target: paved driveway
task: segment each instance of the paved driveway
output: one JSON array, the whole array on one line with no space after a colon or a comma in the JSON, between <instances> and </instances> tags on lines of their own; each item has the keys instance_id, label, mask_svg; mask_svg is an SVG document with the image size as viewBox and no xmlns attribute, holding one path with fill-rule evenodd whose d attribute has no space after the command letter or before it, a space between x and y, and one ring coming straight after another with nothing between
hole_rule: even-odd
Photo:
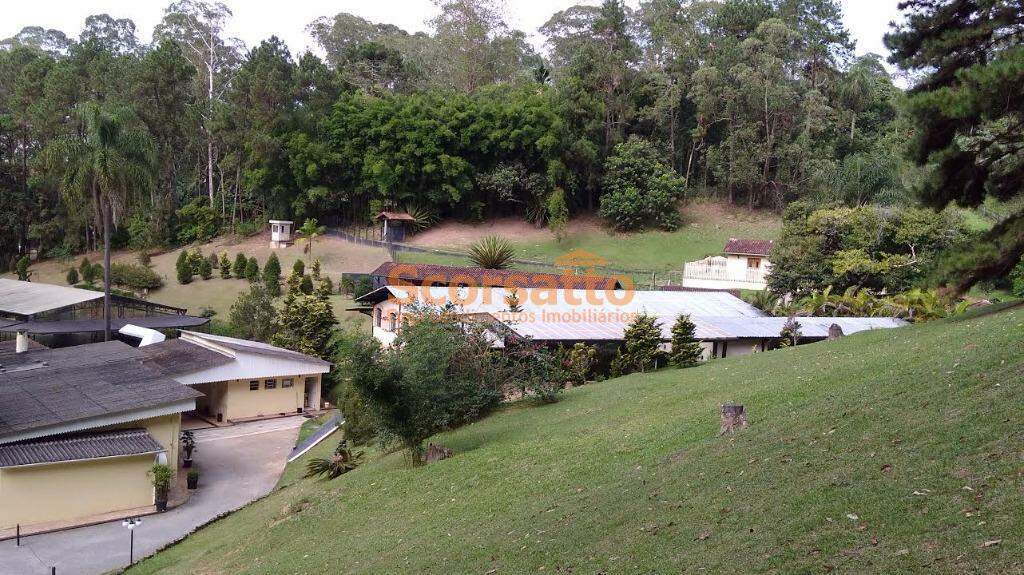
<instances>
[{"instance_id":1,"label":"paved driveway","mask_svg":"<svg viewBox=\"0 0 1024 575\"><path fill-rule=\"evenodd\" d=\"M287 456L295 444L299 427L305 420L301 416L280 419L240 424L230 427L198 430L194 432L198 443L194 458L201 470L200 487L186 504L162 514L146 516L135 530L135 559L151 554L220 514L235 509L270 492L283 470ZM50 566L55 566L57 575L82 575L101 574L127 565L129 557L129 531L119 521L23 538L21 547L16 547L14 539L0 542L0 575L50 575Z\"/></svg>"}]
</instances>

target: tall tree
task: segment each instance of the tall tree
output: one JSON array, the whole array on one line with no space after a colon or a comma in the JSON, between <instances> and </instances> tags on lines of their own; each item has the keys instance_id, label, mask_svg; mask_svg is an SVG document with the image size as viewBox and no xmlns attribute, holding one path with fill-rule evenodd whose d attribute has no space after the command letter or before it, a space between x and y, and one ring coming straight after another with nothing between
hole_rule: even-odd
<instances>
[{"instance_id":1,"label":"tall tree","mask_svg":"<svg viewBox=\"0 0 1024 575\"><path fill-rule=\"evenodd\" d=\"M1024 194L1024 62L1024 11L1017 0L952 0L940 3L929 0L905 0L899 5L907 20L885 37L892 54L891 61L907 71L923 75L910 91L907 106L916 126L911 153L912 160L928 170L922 186L923 201L939 209L953 202L967 206L977 206L987 197L1005 200ZM980 280L1006 276L1024 254L1024 210L1019 211L987 232L980 241L952 256L947 263L946 284L955 292L964 292Z\"/></svg>"},{"instance_id":2,"label":"tall tree","mask_svg":"<svg viewBox=\"0 0 1024 575\"><path fill-rule=\"evenodd\" d=\"M110 340L110 239L116 213L123 213L139 194L146 193L153 184L153 147L150 135L131 110L123 107L90 103L82 108L79 114L82 137L67 138L54 142L47 152L50 166L61 173L61 187L69 201L90 202L102 226L104 242L104 338Z\"/></svg>"},{"instance_id":3,"label":"tall tree","mask_svg":"<svg viewBox=\"0 0 1024 575\"><path fill-rule=\"evenodd\" d=\"M154 40L168 40L177 42L186 47L186 56L197 71L197 93L201 94L203 103L202 124L206 137L206 181L210 207L214 206L215 185L214 180L215 148L213 126L216 107L230 83L231 76L241 57L242 44L240 40L223 37L225 26L233 14L224 3L202 0L177 0L166 8L162 21L154 28Z\"/></svg>"}]
</instances>

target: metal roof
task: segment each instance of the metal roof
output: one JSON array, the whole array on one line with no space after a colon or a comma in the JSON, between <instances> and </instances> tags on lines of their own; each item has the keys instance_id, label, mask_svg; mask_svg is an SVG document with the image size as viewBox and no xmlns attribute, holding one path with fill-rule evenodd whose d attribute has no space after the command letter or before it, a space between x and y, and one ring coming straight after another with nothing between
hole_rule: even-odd
<instances>
[{"instance_id":1,"label":"metal roof","mask_svg":"<svg viewBox=\"0 0 1024 575\"><path fill-rule=\"evenodd\" d=\"M5 439L60 426L117 414L123 414L148 409L188 403L194 407L194 399L202 394L175 381L155 367L144 365L139 351L119 340L64 348L33 350L5 357L0 365L0 444Z\"/></svg>"},{"instance_id":2,"label":"metal roof","mask_svg":"<svg viewBox=\"0 0 1024 575\"><path fill-rule=\"evenodd\" d=\"M612 341L621 340L629 322L621 321L573 322L505 321L507 325L519 335L541 341ZM695 329L695 338L701 340L725 340L747 338L777 338L788 318L782 317L711 317L691 316ZM896 318L878 317L851 318L847 317L797 317L802 337L810 339L821 339L827 337L829 327L833 324L838 324L846 335L862 331L877 329L888 329L908 325L905 321ZM665 340L671 339L671 329L678 316L657 316Z\"/></svg>"},{"instance_id":3,"label":"metal roof","mask_svg":"<svg viewBox=\"0 0 1024 575\"><path fill-rule=\"evenodd\" d=\"M57 463L111 457L152 454L163 452L165 448L144 429L122 429L112 431L81 434L63 437L57 439L33 440L5 445L0 445L0 468L30 465Z\"/></svg>"},{"instance_id":4,"label":"metal roof","mask_svg":"<svg viewBox=\"0 0 1024 575\"><path fill-rule=\"evenodd\" d=\"M51 284L28 282L0 278L0 313L4 313L25 316L65 307L85 302L103 298L103 293L89 290Z\"/></svg>"},{"instance_id":5,"label":"metal roof","mask_svg":"<svg viewBox=\"0 0 1024 575\"><path fill-rule=\"evenodd\" d=\"M602 290L607 288L622 289L618 278L604 276L548 273L509 269L500 270L467 266L454 266L431 264L384 262L369 274L373 276L383 278L384 282L396 285L426 285L430 284L484 286L493 287L598 289Z\"/></svg>"},{"instance_id":6,"label":"metal roof","mask_svg":"<svg viewBox=\"0 0 1024 575\"><path fill-rule=\"evenodd\" d=\"M209 348L194 344L180 338L170 339L157 343L144 346L138 348L146 363L155 365L171 376L197 371L231 363L235 361L234 357Z\"/></svg>"},{"instance_id":7,"label":"metal roof","mask_svg":"<svg viewBox=\"0 0 1024 575\"><path fill-rule=\"evenodd\" d=\"M95 319L40 321L33 320L0 326L0 332L15 332L24 330L28 333L38 335L46 335L76 333L96 333L105 331L103 318ZM152 329L176 329L202 326L209 322L209 318L185 315L170 314L145 317L117 318L111 318L111 330L116 331L129 324Z\"/></svg>"},{"instance_id":8,"label":"metal roof","mask_svg":"<svg viewBox=\"0 0 1024 575\"><path fill-rule=\"evenodd\" d=\"M204 340L233 351L286 359L314 364L318 366L324 366L329 367L331 364L321 358L275 346L266 343L217 335L182 330L181 333L190 336L192 340Z\"/></svg>"},{"instance_id":9,"label":"metal roof","mask_svg":"<svg viewBox=\"0 0 1024 575\"><path fill-rule=\"evenodd\" d=\"M601 321L610 321L609 315L646 313L650 315L676 317L681 314L714 317L724 316L763 317L765 313L726 291L638 291L614 290L559 290L543 288L518 288L515 290L524 314L532 314L540 321L563 322L567 320L577 322L596 317ZM510 291L504 288L477 288L387 286L364 296L376 295L383 290L400 300L425 302L434 305L443 305L451 301L463 313L486 312L490 313L507 311L508 305L505 300Z\"/></svg>"}]
</instances>

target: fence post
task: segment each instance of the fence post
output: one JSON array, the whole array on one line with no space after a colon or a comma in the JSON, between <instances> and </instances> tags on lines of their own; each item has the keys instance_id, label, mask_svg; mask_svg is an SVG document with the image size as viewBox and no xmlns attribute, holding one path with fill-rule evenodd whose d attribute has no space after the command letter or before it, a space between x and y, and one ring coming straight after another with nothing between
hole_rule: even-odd
<instances>
[{"instance_id":1,"label":"fence post","mask_svg":"<svg viewBox=\"0 0 1024 575\"><path fill-rule=\"evenodd\" d=\"M16 525L16 546L20 546L20 523Z\"/></svg>"}]
</instances>

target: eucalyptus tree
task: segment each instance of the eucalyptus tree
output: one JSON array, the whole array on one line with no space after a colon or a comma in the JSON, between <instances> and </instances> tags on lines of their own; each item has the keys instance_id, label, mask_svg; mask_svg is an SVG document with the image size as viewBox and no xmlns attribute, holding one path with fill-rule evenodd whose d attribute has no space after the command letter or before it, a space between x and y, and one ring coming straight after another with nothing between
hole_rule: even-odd
<instances>
[{"instance_id":1,"label":"eucalyptus tree","mask_svg":"<svg viewBox=\"0 0 1024 575\"><path fill-rule=\"evenodd\" d=\"M186 56L196 70L196 90L203 102L202 125L206 138L206 183L210 206L214 206L215 187L214 178L214 167L216 160L214 131L215 111L230 84L232 75L242 59L243 43L236 38L224 38L224 29L233 12L223 3L204 0L177 0L166 8L162 21L154 28L154 42L168 40L180 43L185 49Z\"/></svg>"},{"instance_id":2,"label":"eucalyptus tree","mask_svg":"<svg viewBox=\"0 0 1024 575\"><path fill-rule=\"evenodd\" d=\"M129 108L90 102L83 105L78 112L81 136L76 135L55 140L43 153L47 165L60 174L61 189L69 203L90 203L103 231L104 245L104 339L110 340L110 240L115 217L127 210L140 194L147 192L154 182L154 161L152 140L148 132Z\"/></svg>"}]
</instances>

